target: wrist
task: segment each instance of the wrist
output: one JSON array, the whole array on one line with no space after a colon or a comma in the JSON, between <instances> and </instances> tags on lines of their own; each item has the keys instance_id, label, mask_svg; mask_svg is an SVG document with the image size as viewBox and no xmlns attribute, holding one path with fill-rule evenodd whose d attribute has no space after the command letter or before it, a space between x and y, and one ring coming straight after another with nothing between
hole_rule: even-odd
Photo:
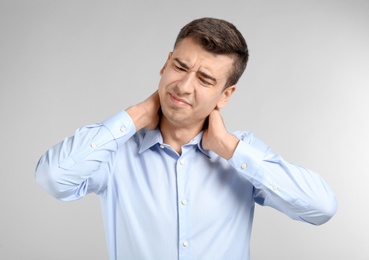
<instances>
[{"instance_id":1,"label":"wrist","mask_svg":"<svg viewBox=\"0 0 369 260\"><path fill-rule=\"evenodd\" d=\"M236 149L239 142L239 139L232 134L228 133L226 138L222 139L222 146L221 144L222 149L220 149L220 156L227 160L231 159Z\"/></svg>"},{"instance_id":2,"label":"wrist","mask_svg":"<svg viewBox=\"0 0 369 260\"><path fill-rule=\"evenodd\" d=\"M213 139L210 143L211 145L207 149L211 150L223 158L227 160L231 159L236 149L239 142L239 139L233 135L227 132L222 136L218 136L217 138L213 138Z\"/></svg>"},{"instance_id":3,"label":"wrist","mask_svg":"<svg viewBox=\"0 0 369 260\"><path fill-rule=\"evenodd\" d=\"M126 111L132 119L137 131L138 131L143 128L145 128L147 124L145 121L146 114L146 110L142 108L142 107L138 105L134 105L134 106L129 107Z\"/></svg>"}]
</instances>

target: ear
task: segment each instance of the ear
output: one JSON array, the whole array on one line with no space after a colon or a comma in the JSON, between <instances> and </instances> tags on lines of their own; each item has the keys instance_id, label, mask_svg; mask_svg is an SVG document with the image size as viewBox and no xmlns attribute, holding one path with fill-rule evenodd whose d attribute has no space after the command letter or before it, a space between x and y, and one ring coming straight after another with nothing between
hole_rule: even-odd
<instances>
[{"instance_id":1,"label":"ear","mask_svg":"<svg viewBox=\"0 0 369 260\"><path fill-rule=\"evenodd\" d=\"M160 71L160 75L161 77L163 73L168 64L169 61L172 55L172 52L169 52L168 57L164 65Z\"/></svg>"},{"instance_id":2,"label":"ear","mask_svg":"<svg viewBox=\"0 0 369 260\"><path fill-rule=\"evenodd\" d=\"M227 88L222 92L221 97L217 104L217 108L221 109L222 108L227 104L230 99L231 95L235 92L236 88L236 85L234 85Z\"/></svg>"}]
</instances>

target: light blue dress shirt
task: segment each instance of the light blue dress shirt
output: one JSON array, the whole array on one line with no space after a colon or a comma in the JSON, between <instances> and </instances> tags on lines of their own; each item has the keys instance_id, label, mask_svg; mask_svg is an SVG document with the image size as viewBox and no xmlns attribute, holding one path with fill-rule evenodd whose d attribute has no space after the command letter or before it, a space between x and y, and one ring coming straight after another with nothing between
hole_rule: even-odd
<instances>
[{"instance_id":1,"label":"light blue dress shirt","mask_svg":"<svg viewBox=\"0 0 369 260\"><path fill-rule=\"evenodd\" d=\"M148 131L142 130L137 132L131 118L124 110L100 124L83 127L77 130L75 135L54 146L41 157L36 170L36 181L51 195L63 201L75 200L93 192L100 196L110 259L148 260L198 259L202 260L233 259L249 259L249 244L255 203L270 206L284 213L293 219L319 225L329 220L336 211L337 204L334 194L324 180L312 171L285 161L249 132L238 132L234 133L240 140L232 158L227 161L216 154L201 147L202 132L183 147L181 156L168 145L164 143L159 130Z\"/></svg>"}]
</instances>

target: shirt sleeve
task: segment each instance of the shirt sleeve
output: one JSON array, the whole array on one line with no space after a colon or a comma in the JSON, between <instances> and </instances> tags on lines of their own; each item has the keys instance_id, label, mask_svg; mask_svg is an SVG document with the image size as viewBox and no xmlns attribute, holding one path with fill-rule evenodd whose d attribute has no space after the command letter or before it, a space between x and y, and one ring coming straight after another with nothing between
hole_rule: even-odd
<instances>
[{"instance_id":1,"label":"shirt sleeve","mask_svg":"<svg viewBox=\"0 0 369 260\"><path fill-rule=\"evenodd\" d=\"M58 199L66 201L75 200L91 192L99 193L103 191L106 187L111 167L113 157L119 145L126 142L136 131L135 127L131 118L125 111L122 111L99 124L90 125L77 129L73 137L68 137L48 150L40 159L36 167L35 177L37 183L51 195Z\"/></svg>"},{"instance_id":2,"label":"shirt sleeve","mask_svg":"<svg viewBox=\"0 0 369 260\"><path fill-rule=\"evenodd\" d=\"M337 209L337 202L334 194L323 178L314 172L301 166L287 162L280 156L272 152L270 148L251 134L253 133L236 133L236 136L241 138L233 156L229 162L241 175L253 184L255 201L259 204L265 206L270 206L284 213L293 219L302 221L317 225L327 222L335 213Z\"/></svg>"}]
</instances>

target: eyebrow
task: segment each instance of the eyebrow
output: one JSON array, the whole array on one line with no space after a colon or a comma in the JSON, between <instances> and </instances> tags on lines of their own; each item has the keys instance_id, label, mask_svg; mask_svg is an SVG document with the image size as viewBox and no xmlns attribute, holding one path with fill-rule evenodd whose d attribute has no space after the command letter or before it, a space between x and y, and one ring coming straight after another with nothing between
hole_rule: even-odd
<instances>
[{"instance_id":1,"label":"eyebrow","mask_svg":"<svg viewBox=\"0 0 369 260\"><path fill-rule=\"evenodd\" d=\"M214 84L218 83L217 82L216 78L215 78L212 76L200 70L198 70L197 73L199 74L203 77L212 81L213 81ZM189 69L189 66L188 65L177 58L174 58L174 59L179 65L185 69ZM200 68L201 70L201 67Z\"/></svg>"},{"instance_id":2,"label":"eyebrow","mask_svg":"<svg viewBox=\"0 0 369 260\"><path fill-rule=\"evenodd\" d=\"M177 58L174 58L175 61L182 67L186 69L189 69L188 65Z\"/></svg>"}]
</instances>

